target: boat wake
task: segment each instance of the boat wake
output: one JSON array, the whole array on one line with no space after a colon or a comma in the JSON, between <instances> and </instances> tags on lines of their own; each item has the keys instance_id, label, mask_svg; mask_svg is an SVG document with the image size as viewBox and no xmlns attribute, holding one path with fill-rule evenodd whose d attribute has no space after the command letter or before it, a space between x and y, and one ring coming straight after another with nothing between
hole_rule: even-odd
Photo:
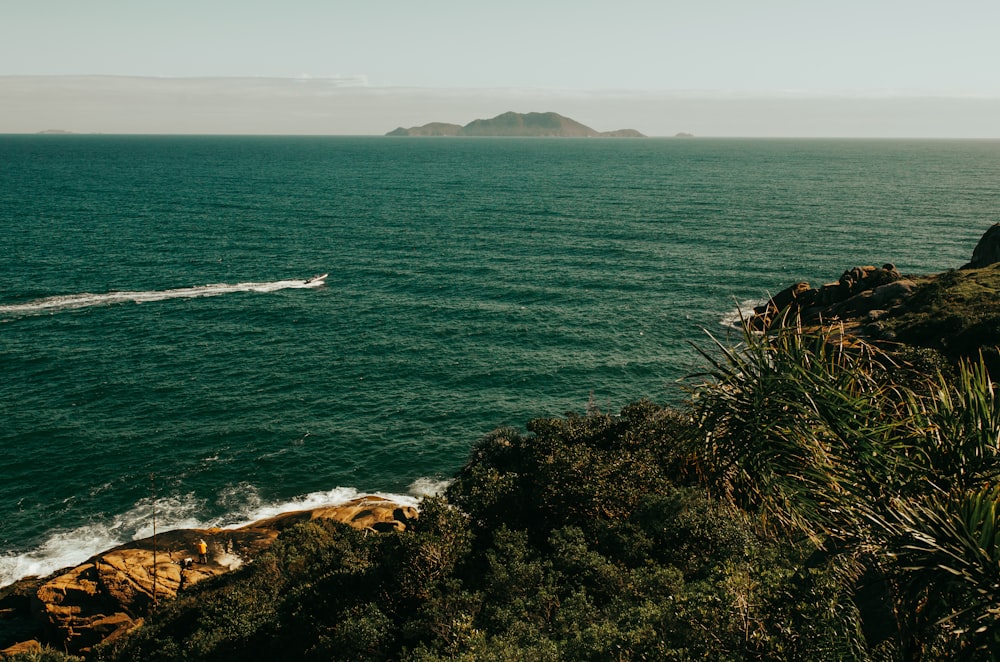
<instances>
[{"instance_id":1,"label":"boat wake","mask_svg":"<svg viewBox=\"0 0 1000 662\"><path fill-rule=\"evenodd\" d=\"M288 289L316 288L324 285L328 274L321 274L308 279L284 280L269 282L251 282L231 284L211 284L200 286L164 290L142 291L113 291L105 293L85 293L55 296L39 299L21 304L0 305L0 316L19 316L46 313L131 302L138 304L170 299L208 297L240 292L271 292Z\"/></svg>"}]
</instances>

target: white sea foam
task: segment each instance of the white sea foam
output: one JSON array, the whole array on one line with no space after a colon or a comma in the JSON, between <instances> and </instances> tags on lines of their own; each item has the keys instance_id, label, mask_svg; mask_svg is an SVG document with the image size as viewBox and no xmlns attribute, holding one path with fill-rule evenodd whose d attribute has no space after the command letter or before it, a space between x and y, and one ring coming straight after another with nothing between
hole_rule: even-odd
<instances>
[{"instance_id":1,"label":"white sea foam","mask_svg":"<svg viewBox=\"0 0 1000 662\"><path fill-rule=\"evenodd\" d=\"M0 315L26 315L48 313L98 306L132 302L138 304L170 299L208 297L240 292L259 292L264 293L287 289L317 288L325 284L324 278L302 280L284 280L269 282L252 282L229 284L225 283L174 289L146 291L114 291L100 294L84 293L48 297L21 304L0 305Z\"/></svg>"},{"instance_id":2,"label":"white sea foam","mask_svg":"<svg viewBox=\"0 0 1000 662\"><path fill-rule=\"evenodd\" d=\"M366 494L373 494L405 506L419 507L420 498L412 494L407 495L382 492L359 492L356 488L340 487L327 491L311 493L285 501L266 503L261 500L256 489L247 483L220 492L218 503L226 507L233 506L225 515L212 518L199 518L207 508L207 503L191 494L157 499L155 503L156 531L160 533L177 529L237 528L255 521L294 511L341 505ZM63 568L73 567L102 552L132 540L147 538L153 535L154 501L144 498L129 510L106 521L90 524L72 530L53 533L39 548L23 553L14 553L0 557L0 588L28 576L44 576ZM225 558L227 565L238 566L242 561L235 556Z\"/></svg>"},{"instance_id":3,"label":"white sea foam","mask_svg":"<svg viewBox=\"0 0 1000 662\"><path fill-rule=\"evenodd\" d=\"M422 477L415 480L408 488L410 494L418 497L433 496L438 496L444 493L447 488L453 481L450 479L442 479L426 477Z\"/></svg>"},{"instance_id":4,"label":"white sea foam","mask_svg":"<svg viewBox=\"0 0 1000 662\"><path fill-rule=\"evenodd\" d=\"M77 565L96 554L119 545L131 539L138 539L151 536L153 532L152 516L154 511L154 501L144 498L129 510L108 520L89 524L72 530L55 532L39 548L20 554L11 554L0 558L0 588L27 576L43 576L62 568ZM192 494L155 500L157 531L196 527L200 524L194 514L204 506Z\"/></svg>"},{"instance_id":5,"label":"white sea foam","mask_svg":"<svg viewBox=\"0 0 1000 662\"><path fill-rule=\"evenodd\" d=\"M243 561L241 557L234 553L226 551L216 555L211 559L216 563L229 569L230 570L234 570L238 568L242 565Z\"/></svg>"},{"instance_id":6,"label":"white sea foam","mask_svg":"<svg viewBox=\"0 0 1000 662\"><path fill-rule=\"evenodd\" d=\"M740 328L741 324L741 320L746 320L754 314L754 308L763 304L767 300L755 299L749 299L737 303L737 307L724 314L720 319L720 324L727 327L736 328Z\"/></svg>"}]
</instances>

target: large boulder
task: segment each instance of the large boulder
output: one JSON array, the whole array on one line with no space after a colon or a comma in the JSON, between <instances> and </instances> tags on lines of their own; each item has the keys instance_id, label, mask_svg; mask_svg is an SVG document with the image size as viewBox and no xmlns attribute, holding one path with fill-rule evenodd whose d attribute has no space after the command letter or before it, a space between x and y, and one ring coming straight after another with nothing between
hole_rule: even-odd
<instances>
[{"instance_id":1,"label":"large boulder","mask_svg":"<svg viewBox=\"0 0 1000 662\"><path fill-rule=\"evenodd\" d=\"M793 315L797 314L801 308L811 305L816 296L816 291L810 287L809 283L802 281L794 284L777 293L763 304L754 308L754 315L749 319L750 327L760 331L769 327L779 315L787 313Z\"/></svg>"},{"instance_id":2,"label":"large boulder","mask_svg":"<svg viewBox=\"0 0 1000 662\"><path fill-rule=\"evenodd\" d=\"M971 261L965 265L960 269L968 269L981 268L989 266L1000 261L1000 222L990 227L983 235L974 249Z\"/></svg>"},{"instance_id":3,"label":"large boulder","mask_svg":"<svg viewBox=\"0 0 1000 662\"><path fill-rule=\"evenodd\" d=\"M415 508L401 505L378 496L363 496L341 505L287 513L248 525L245 530L267 530L278 531L300 522L316 519L332 519L349 525L356 528L377 531L387 531L391 530L404 531L410 523L419 516Z\"/></svg>"},{"instance_id":4,"label":"large boulder","mask_svg":"<svg viewBox=\"0 0 1000 662\"><path fill-rule=\"evenodd\" d=\"M864 290L853 296L835 305L831 306L827 313L827 318L836 317L842 319L859 317L867 314L872 311L889 309L899 304L911 295L916 287L916 283L908 279L901 279L868 290Z\"/></svg>"}]
</instances>

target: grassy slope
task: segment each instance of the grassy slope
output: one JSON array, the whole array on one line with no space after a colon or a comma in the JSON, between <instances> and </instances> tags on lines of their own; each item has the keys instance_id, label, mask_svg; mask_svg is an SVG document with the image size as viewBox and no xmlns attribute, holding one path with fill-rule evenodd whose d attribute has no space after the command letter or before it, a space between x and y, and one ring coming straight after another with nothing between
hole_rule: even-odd
<instances>
[{"instance_id":1,"label":"grassy slope","mask_svg":"<svg viewBox=\"0 0 1000 662\"><path fill-rule=\"evenodd\" d=\"M1000 344L1000 263L986 268L960 271L954 270L921 279L918 288L899 310L882 322L882 328L893 333L899 342L941 351L950 358L975 357L981 348L992 368L1000 367L996 345Z\"/></svg>"}]
</instances>

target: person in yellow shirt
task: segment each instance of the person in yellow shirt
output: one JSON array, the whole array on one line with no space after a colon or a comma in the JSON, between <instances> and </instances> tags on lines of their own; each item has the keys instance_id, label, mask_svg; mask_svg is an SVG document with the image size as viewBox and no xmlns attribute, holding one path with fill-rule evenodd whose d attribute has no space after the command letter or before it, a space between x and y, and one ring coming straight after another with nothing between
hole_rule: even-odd
<instances>
[{"instance_id":1,"label":"person in yellow shirt","mask_svg":"<svg viewBox=\"0 0 1000 662\"><path fill-rule=\"evenodd\" d=\"M198 550L199 558L199 563L203 564L207 564L207 543L202 539L200 539L197 546Z\"/></svg>"}]
</instances>

